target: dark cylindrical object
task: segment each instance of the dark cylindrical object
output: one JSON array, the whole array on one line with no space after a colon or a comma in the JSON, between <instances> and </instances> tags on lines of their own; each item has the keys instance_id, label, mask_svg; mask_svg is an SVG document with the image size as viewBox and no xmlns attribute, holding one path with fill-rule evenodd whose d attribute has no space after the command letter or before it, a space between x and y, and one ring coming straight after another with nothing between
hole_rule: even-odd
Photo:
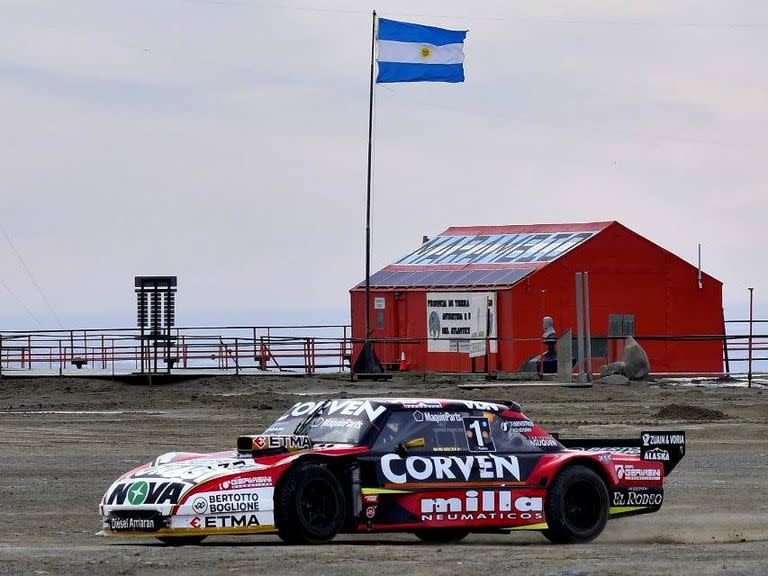
<instances>
[{"instance_id":1,"label":"dark cylindrical object","mask_svg":"<svg viewBox=\"0 0 768 576\"><path fill-rule=\"evenodd\" d=\"M751 387L752 379L752 359L753 331L753 292L754 288L748 288L749 292L749 329L748 352L748 387L752 388Z\"/></svg>"}]
</instances>

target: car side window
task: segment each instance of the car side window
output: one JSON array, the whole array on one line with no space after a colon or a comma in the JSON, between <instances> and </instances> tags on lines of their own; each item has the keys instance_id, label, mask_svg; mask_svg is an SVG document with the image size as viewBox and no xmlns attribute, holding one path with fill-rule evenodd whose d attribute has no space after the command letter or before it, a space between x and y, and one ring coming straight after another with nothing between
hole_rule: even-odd
<instances>
[{"instance_id":1,"label":"car side window","mask_svg":"<svg viewBox=\"0 0 768 576\"><path fill-rule=\"evenodd\" d=\"M487 415L490 422L490 434L498 452L543 452L542 446L549 446L549 444L535 441L529 438L527 434L533 430L534 425L531 421L524 419L509 419L494 415Z\"/></svg>"},{"instance_id":2,"label":"car side window","mask_svg":"<svg viewBox=\"0 0 768 576\"><path fill-rule=\"evenodd\" d=\"M413 452L436 451L434 452L467 451L467 444L464 420L470 412L444 409L442 410L399 410L391 412L375 441L372 450L380 452L391 452L396 450L399 444L413 440L424 439L424 447L413 448Z\"/></svg>"}]
</instances>

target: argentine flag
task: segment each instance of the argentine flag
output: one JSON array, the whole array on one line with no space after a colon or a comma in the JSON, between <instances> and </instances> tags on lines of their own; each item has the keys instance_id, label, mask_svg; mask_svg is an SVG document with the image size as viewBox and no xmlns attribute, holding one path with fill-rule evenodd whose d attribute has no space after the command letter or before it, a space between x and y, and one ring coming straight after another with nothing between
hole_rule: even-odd
<instances>
[{"instance_id":1,"label":"argentine flag","mask_svg":"<svg viewBox=\"0 0 768 576\"><path fill-rule=\"evenodd\" d=\"M378 44L378 70L377 83L433 81L446 82L464 82L463 62L464 58L463 45L467 31L455 31L428 26L383 19L379 19L377 36Z\"/></svg>"}]
</instances>

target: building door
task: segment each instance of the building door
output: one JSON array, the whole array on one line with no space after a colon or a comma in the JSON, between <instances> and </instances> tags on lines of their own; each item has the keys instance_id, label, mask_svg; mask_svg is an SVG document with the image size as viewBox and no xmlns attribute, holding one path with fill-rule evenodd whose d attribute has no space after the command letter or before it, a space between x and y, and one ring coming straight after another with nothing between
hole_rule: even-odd
<instances>
[{"instance_id":1,"label":"building door","mask_svg":"<svg viewBox=\"0 0 768 576\"><path fill-rule=\"evenodd\" d=\"M403 339L408 337L407 299L402 295L396 295L394 299L394 314L395 328L394 333L396 338ZM396 359L400 360L402 353L405 353L406 361L411 362L410 354L411 350L409 349L408 345L398 341L396 347Z\"/></svg>"},{"instance_id":2,"label":"building door","mask_svg":"<svg viewBox=\"0 0 768 576\"><path fill-rule=\"evenodd\" d=\"M609 346L610 354L608 359L609 363L615 361L623 357L624 340L626 337L635 334L635 315L623 314L609 314L609 337L610 342Z\"/></svg>"}]
</instances>

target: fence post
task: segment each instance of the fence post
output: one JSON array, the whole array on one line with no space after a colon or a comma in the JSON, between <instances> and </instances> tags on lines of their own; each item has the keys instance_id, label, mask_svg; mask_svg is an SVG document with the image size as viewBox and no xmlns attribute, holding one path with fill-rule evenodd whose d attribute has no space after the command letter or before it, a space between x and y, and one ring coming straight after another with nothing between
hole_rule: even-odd
<instances>
[{"instance_id":1,"label":"fence post","mask_svg":"<svg viewBox=\"0 0 768 576\"><path fill-rule=\"evenodd\" d=\"M723 336L723 348L724 352L725 372L725 377L730 377L729 355L728 348L728 338L727 334L725 321L724 310L723 311L723 320L722 324Z\"/></svg>"},{"instance_id":2,"label":"fence post","mask_svg":"<svg viewBox=\"0 0 768 576\"><path fill-rule=\"evenodd\" d=\"M236 375L239 375L239 340L236 336L235 339L235 367Z\"/></svg>"},{"instance_id":3,"label":"fence post","mask_svg":"<svg viewBox=\"0 0 768 576\"><path fill-rule=\"evenodd\" d=\"M575 279L576 303L577 329L577 344L578 348L577 352L578 366L578 382L583 385L586 381L584 366L585 361L584 356L584 304L583 287L582 272L575 272Z\"/></svg>"},{"instance_id":4,"label":"fence post","mask_svg":"<svg viewBox=\"0 0 768 576\"><path fill-rule=\"evenodd\" d=\"M753 338L753 288L749 287L749 328L748 351L748 388L751 388L752 380L752 360Z\"/></svg>"},{"instance_id":5,"label":"fence post","mask_svg":"<svg viewBox=\"0 0 768 576\"><path fill-rule=\"evenodd\" d=\"M586 345L586 371L587 381L591 382L593 377L592 358L591 329L590 322L591 308L589 294L589 273L585 271L583 276L584 288L584 326Z\"/></svg>"},{"instance_id":6,"label":"fence post","mask_svg":"<svg viewBox=\"0 0 768 576\"><path fill-rule=\"evenodd\" d=\"M2 371L3 349L3 338L1 333L0 335L0 378L1 380L3 376Z\"/></svg>"}]
</instances>

